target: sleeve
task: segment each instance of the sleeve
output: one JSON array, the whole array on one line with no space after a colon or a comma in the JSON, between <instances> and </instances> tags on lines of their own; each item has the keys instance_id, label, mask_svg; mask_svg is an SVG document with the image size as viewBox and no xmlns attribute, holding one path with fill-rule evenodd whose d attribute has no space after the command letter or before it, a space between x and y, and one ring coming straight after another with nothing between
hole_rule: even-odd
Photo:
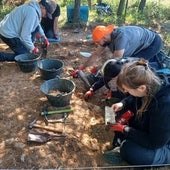
<instances>
[{"instance_id":1,"label":"sleeve","mask_svg":"<svg viewBox=\"0 0 170 170\"><path fill-rule=\"evenodd\" d=\"M104 80L103 77L100 77L99 80L92 85L92 88L94 92L104 86L105 82L104 84Z\"/></svg>"},{"instance_id":2,"label":"sleeve","mask_svg":"<svg viewBox=\"0 0 170 170\"><path fill-rule=\"evenodd\" d=\"M121 31L117 36L115 40L114 39L115 43L115 50L119 50L126 49L128 45L129 42L128 39L127 39L125 34Z\"/></svg>"},{"instance_id":3,"label":"sleeve","mask_svg":"<svg viewBox=\"0 0 170 170\"><path fill-rule=\"evenodd\" d=\"M148 114L150 114L148 131L144 131L135 129L131 127L130 127L126 129L125 127L125 134L128 140L129 139L140 145L148 148L155 149L160 148L167 144L170 140L170 117L169 106L168 102L164 101L160 102L159 100L158 102L153 104L152 107L157 108L152 110L154 110L155 111L148 110Z\"/></svg>"},{"instance_id":4,"label":"sleeve","mask_svg":"<svg viewBox=\"0 0 170 170\"><path fill-rule=\"evenodd\" d=\"M24 21L22 25L21 34L21 39L25 45L29 50L33 50L34 49L34 45L32 41L32 32L36 30L34 30L35 28L36 23L38 27L39 23L38 22L38 17L36 11L34 10L30 10L32 11L25 10L25 12L26 12Z\"/></svg>"},{"instance_id":5,"label":"sleeve","mask_svg":"<svg viewBox=\"0 0 170 170\"><path fill-rule=\"evenodd\" d=\"M59 17L60 15L60 6L57 4L56 8L54 12L54 17Z\"/></svg>"}]
</instances>

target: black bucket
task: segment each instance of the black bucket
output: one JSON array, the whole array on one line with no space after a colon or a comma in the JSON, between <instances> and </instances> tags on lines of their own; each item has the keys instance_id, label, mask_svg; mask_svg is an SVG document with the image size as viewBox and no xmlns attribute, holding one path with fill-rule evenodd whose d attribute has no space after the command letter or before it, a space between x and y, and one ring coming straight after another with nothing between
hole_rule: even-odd
<instances>
[{"instance_id":1,"label":"black bucket","mask_svg":"<svg viewBox=\"0 0 170 170\"><path fill-rule=\"evenodd\" d=\"M38 62L38 67L40 71L41 77L45 80L53 79L57 76L61 76L59 75L63 72L63 68L64 64L63 61L58 59L53 59L47 58Z\"/></svg>"},{"instance_id":2,"label":"black bucket","mask_svg":"<svg viewBox=\"0 0 170 170\"><path fill-rule=\"evenodd\" d=\"M26 53L25 54L21 54L16 56L15 59L15 60L18 64L19 67L21 71L26 73L35 71L37 68L37 63L40 58L40 56L34 54Z\"/></svg>"},{"instance_id":3,"label":"black bucket","mask_svg":"<svg viewBox=\"0 0 170 170\"><path fill-rule=\"evenodd\" d=\"M57 78L45 81L41 86L41 90L46 96L49 102L52 106L59 107L64 107L70 105L70 101L73 91L74 93L75 87L75 83L72 81L66 79L62 79L58 77ZM56 92L57 91L61 93L53 93L52 95L52 92Z\"/></svg>"}]
</instances>

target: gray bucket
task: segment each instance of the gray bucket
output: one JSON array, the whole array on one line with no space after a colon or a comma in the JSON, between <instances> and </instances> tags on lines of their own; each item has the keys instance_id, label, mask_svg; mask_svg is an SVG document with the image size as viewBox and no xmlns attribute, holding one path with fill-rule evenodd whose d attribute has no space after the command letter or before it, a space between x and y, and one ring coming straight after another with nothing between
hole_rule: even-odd
<instances>
[{"instance_id":1,"label":"gray bucket","mask_svg":"<svg viewBox=\"0 0 170 170\"><path fill-rule=\"evenodd\" d=\"M63 71L63 67L64 65L63 61L58 59L53 59L48 58L44 59L38 62L38 67L40 71L41 77L45 80L53 79L57 76L60 76Z\"/></svg>"},{"instance_id":2,"label":"gray bucket","mask_svg":"<svg viewBox=\"0 0 170 170\"><path fill-rule=\"evenodd\" d=\"M28 53L24 53L26 54L21 54L16 56L15 59L15 60L17 63L21 71L26 73L35 71L37 68L37 63L40 58L40 56L34 54Z\"/></svg>"},{"instance_id":3,"label":"gray bucket","mask_svg":"<svg viewBox=\"0 0 170 170\"><path fill-rule=\"evenodd\" d=\"M66 79L62 79L58 77L57 78L48 80L43 83L40 88L41 88L41 91L45 94L47 98L49 103L53 106L58 107L64 107L70 105L70 101L73 91L74 93L75 87L75 83L72 81ZM57 94L53 94L51 92L53 91L58 91L61 93Z\"/></svg>"}]
</instances>

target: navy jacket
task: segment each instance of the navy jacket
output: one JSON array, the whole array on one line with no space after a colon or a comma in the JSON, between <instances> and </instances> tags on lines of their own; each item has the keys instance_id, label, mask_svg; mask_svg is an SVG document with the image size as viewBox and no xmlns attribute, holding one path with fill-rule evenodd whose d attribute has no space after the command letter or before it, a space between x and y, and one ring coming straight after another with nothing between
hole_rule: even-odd
<instances>
[{"instance_id":1,"label":"navy jacket","mask_svg":"<svg viewBox=\"0 0 170 170\"><path fill-rule=\"evenodd\" d=\"M145 111L140 119L135 118L135 117L131 120L129 124L130 128L126 133L125 131L126 138L131 140L140 145L148 148L155 149L163 147L165 145L170 145L170 85L165 85L160 88L160 89L155 95L149 105L147 111ZM131 109L136 115L136 109L140 107L141 103L141 98L138 98L130 96L123 100L125 106L129 109Z\"/></svg>"}]
</instances>

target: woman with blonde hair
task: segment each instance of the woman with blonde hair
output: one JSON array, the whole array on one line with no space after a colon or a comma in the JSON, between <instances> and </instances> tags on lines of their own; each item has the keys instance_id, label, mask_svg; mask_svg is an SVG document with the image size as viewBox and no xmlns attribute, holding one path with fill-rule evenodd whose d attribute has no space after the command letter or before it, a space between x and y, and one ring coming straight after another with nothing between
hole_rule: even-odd
<instances>
[{"instance_id":1,"label":"woman with blonde hair","mask_svg":"<svg viewBox=\"0 0 170 170\"><path fill-rule=\"evenodd\" d=\"M170 87L169 83L163 82L155 72L149 67L147 62L143 59L139 59L141 60L125 64L122 68L117 78L117 85L120 90L124 93L128 93L129 96L118 103L113 104L112 107L115 113L123 109L126 110L131 110L134 114L133 118L130 119L128 123L116 123L110 125L110 129L116 132L122 133L124 137L120 145L120 152L115 151L114 149L110 151L104 153L104 157L108 162L113 163L117 163L123 159L125 161L130 164L137 165L153 165L170 164L170 110Z\"/></svg>"}]
</instances>

